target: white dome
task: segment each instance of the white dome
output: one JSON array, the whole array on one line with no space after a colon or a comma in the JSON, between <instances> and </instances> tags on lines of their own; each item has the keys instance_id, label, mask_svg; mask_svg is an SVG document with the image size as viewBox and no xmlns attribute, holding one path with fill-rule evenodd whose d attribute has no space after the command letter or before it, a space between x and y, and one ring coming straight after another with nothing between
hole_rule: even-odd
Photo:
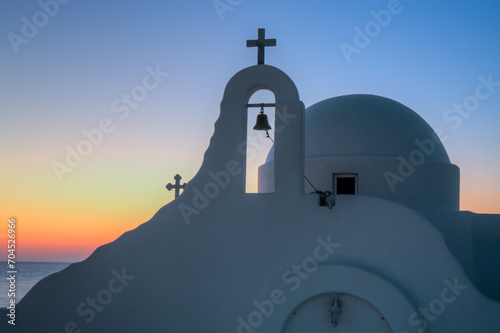
<instances>
[{"instance_id":1,"label":"white dome","mask_svg":"<svg viewBox=\"0 0 500 333\"><path fill-rule=\"evenodd\" d=\"M324 100L308 108L305 114L305 174L312 184L319 189L336 194L336 177L349 177L353 185L350 191L359 195L373 196L390 200L418 209L445 209L456 210L459 206L459 169L451 163L444 147L434 131L420 116L407 107L391 99L372 95L347 95ZM269 153L265 164L259 167L258 189L262 193L274 192L274 146ZM312 187L305 181L305 191L313 191Z\"/></svg>"},{"instance_id":2,"label":"white dome","mask_svg":"<svg viewBox=\"0 0 500 333\"><path fill-rule=\"evenodd\" d=\"M305 157L349 156L394 157L400 156L407 157L417 148L415 140L431 139L436 142L436 148L432 154L424 156L426 160L444 163L451 163L443 145L431 127L416 113L409 108L393 100L378 96L357 94L335 97L319 102L306 109L305 121ZM274 146L268 155L266 163L273 161L274 151Z\"/></svg>"}]
</instances>

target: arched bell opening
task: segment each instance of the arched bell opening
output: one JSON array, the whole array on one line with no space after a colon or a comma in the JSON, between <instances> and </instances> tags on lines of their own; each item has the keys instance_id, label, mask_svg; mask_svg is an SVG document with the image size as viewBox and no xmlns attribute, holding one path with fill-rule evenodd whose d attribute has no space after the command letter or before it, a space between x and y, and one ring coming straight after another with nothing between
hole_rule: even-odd
<instances>
[{"instance_id":1,"label":"arched bell opening","mask_svg":"<svg viewBox=\"0 0 500 333\"><path fill-rule=\"evenodd\" d=\"M264 164L269 153L274 144L275 136L275 97L272 91L265 89L260 89L252 94L248 102L247 113L247 123L246 158L246 183L245 187L246 193L258 193L258 167Z\"/></svg>"},{"instance_id":2,"label":"arched bell opening","mask_svg":"<svg viewBox=\"0 0 500 333\"><path fill-rule=\"evenodd\" d=\"M264 102L256 95L252 98L253 94L263 89L271 91L274 96L268 101L276 101L270 105L265 106L265 112L269 111L268 118L270 125L275 124L274 138L276 149L274 154L275 160L275 166L273 172L274 177L272 189L267 191L259 191L259 193L276 193L281 192L287 195L294 196L303 194L304 154L303 132L304 128L304 106L300 99L295 85L287 75L277 68L266 65L257 65L247 68L235 74L227 84L221 104L221 115L216 125L216 130L209 149L219 143L227 157L236 161L246 170L231 184L246 193L247 159L247 151L249 155L248 161L254 160L250 154L256 151L251 142L247 150L247 138L248 127L255 124L255 118L250 121L247 116L249 107L253 108L252 104ZM272 110L267 108L271 106L275 107L276 121L272 121ZM205 162L203 166L210 170L215 168ZM260 112L260 104L258 104L256 112ZM225 127L225 134L220 130ZM252 170L247 173L252 176ZM265 156L264 150L261 156ZM248 184L252 184L249 179Z\"/></svg>"}]
</instances>

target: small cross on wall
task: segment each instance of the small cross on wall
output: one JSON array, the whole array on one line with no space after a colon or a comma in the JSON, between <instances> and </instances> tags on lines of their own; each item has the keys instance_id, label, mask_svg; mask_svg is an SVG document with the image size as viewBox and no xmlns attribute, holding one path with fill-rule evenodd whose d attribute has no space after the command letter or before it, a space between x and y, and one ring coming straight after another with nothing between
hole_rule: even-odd
<instances>
[{"instance_id":1,"label":"small cross on wall","mask_svg":"<svg viewBox=\"0 0 500 333\"><path fill-rule=\"evenodd\" d=\"M256 40L247 40L247 47L258 47L258 64L264 64L264 55L265 47L270 46L276 46L276 39L265 39L265 29L263 28L259 28L258 31L258 39Z\"/></svg>"},{"instance_id":2,"label":"small cross on wall","mask_svg":"<svg viewBox=\"0 0 500 333\"><path fill-rule=\"evenodd\" d=\"M185 183L181 185L179 181L183 178L178 174L177 174L174 176L175 184L170 183L166 185L166 189L169 191L172 191L170 190L175 189L175 198L177 198L180 194L180 189L184 189L185 188L187 184Z\"/></svg>"}]
</instances>

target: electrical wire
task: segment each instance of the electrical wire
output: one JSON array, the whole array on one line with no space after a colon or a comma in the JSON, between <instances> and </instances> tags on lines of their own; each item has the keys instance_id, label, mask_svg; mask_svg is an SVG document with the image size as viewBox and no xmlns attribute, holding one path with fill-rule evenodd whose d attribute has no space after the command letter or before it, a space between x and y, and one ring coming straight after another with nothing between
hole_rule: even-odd
<instances>
[{"instance_id":1,"label":"electrical wire","mask_svg":"<svg viewBox=\"0 0 500 333\"><path fill-rule=\"evenodd\" d=\"M320 195L320 196L323 200L323 202L326 202L330 210L331 208L332 210L332 205L328 199L326 198L330 196L331 196L331 192L327 191L323 192L324 191L319 191L305 175L304 176L304 177L309 184L311 185L314 190L315 191L311 193L316 193ZM266 135L266 137L270 139L273 143L274 144L275 143L273 139L270 136L267 129L266 131L265 129Z\"/></svg>"}]
</instances>

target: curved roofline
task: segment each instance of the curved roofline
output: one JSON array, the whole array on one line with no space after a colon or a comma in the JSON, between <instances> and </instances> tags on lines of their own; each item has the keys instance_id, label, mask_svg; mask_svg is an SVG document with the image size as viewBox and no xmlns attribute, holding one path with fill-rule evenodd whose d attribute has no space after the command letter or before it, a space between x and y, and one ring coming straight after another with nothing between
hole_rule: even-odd
<instances>
[{"instance_id":1,"label":"curved roofline","mask_svg":"<svg viewBox=\"0 0 500 333\"><path fill-rule=\"evenodd\" d=\"M403 104L390 98L371 94L349 94L326 99L313 104L306 109L305 157L309 158L317 156L351 156L396 157L400 156L408 157L420 148L414 141L422 142L431 138L435 144L435 149L428 155L424 156L425 160L452 164L441 140L429 124L415 111ZM336 111L341 120L347 120L358 125L354 130L370 131L370 121L374 121L379 126L374 128L373 132L378 134L382 139L378 146L373 140L367 140L366 144L360 143L354 145L351 140L344 142L345 150L341 148L334 149L318 148L318 142L314 143L309 142L311 130L308 126L309 121L315 121L320 125L322 120L331 121L325 114L328 109ZM335 103L340 107L359 106L360 117L367 115L371 117L366 123L354 123L352 117L348 112L339 112L335 107ZM381 109L387 109L386 120L378 121L375 114ZM266 158L265 164L274 161L274 145ZM394 129L394 139L387 134L386 126ZM371 107L372 103L375 110L368 109L367 105ZM345 136L352 139L353 133ZM325 135L316 135L316 137L325 137ZM402 136L402 140L398 140L398 136ZM413 138L407 132L413 133ZM345 153L352 150L352 154ZM327 141L331 142L328 136Z\"/></svg>"}]
</instances>

